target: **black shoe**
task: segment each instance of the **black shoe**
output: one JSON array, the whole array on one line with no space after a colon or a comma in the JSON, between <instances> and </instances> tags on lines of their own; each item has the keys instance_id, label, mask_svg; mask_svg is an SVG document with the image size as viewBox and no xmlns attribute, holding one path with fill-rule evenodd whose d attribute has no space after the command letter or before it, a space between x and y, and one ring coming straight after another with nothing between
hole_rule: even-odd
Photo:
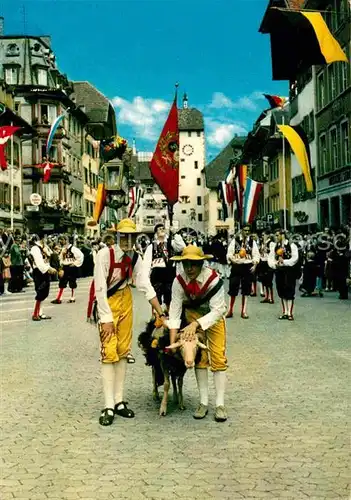
<instances>
[{"instance_id":1,"label":"black shoe","mask_svg":"<svg viewBox=\"0 0 351 500\"><path fill-rule=\"evenodd\" d=\"M133 411L127 407L127 402L122 401L122 402L117 403L114 408L114 411L115 415L119 415L125 418L134 418L135 415ZM123 405L123 407L119 409L117 408L121 405Z\"/></svg>"},{"instance_id":2,"label":"black shoe","mask_svg":"<svg viewBox=\"0 0 351 500\"><path fill-rule=\"evenodd\" d=\"M40 319L43 320L50 320L53 318L50 316L48 316L44 314L42 315L40 315Z\"/></svg>"},{"instance_id":3,"label":"black shoe","mask_svg":"<svg viewBox=\"0 0 351 500\"><path fill-rule=\"evenodd\" d=\"M105 408L107 409L102 410L99 420L99 424L103 426L108 426L112 424L114 420L114 410L110 408ZM113 413L111 415L109 412L109 411Z\"/></svg>"},{"instance_id":4,"label":"black shoe","mask_svg":"<svg viewBox=\"0 0 351 500\"><path fill-rule=\"evenodd\" d=\"M277 318L280 320L287 320L288 319L288 315L286 314L284 314L280 316Z\"/></svg>"},{"instance_id":5,"label":"black shoe","mask_svg":"<svg viewBox=\"0 0 351 500\"><path fill-rule=\"evenodd\" d=\"M53 304L60 304L63 302L61 300L55 299L50 302Z\"/></svg>"}]
</instances>

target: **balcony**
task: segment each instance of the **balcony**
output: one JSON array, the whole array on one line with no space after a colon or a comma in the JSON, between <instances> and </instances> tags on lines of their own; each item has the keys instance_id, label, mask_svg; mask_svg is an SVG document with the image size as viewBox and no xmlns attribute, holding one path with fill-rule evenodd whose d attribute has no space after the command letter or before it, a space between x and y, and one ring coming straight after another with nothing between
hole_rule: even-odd
<instances>
[{"instance_id":1,"label":"balcony","mask_svg":"<svg viewBox=\"0 0 351 500\"><path fill-rule=\"evenodd\" d=\"M32 121L32 125L34 129L35 129L38 136L39 137L47 137L49 133L52 124L47 120L46 119L42 120L39 121L39 119L35 117L34 117ZM55 134L55 139L61 139L65 138L69 139L68 134L64 128L63 126L59 126Z\"/></svg>"},{"instance_id":2,"label":"balcony","mask_svg":"<svg viewBox=\"0 0 351 500\"><path fill-rule=\"evenodd\" d=\"M50 181L56 181L62 180L66 184L71 184L72 180L71 177L71 173L67 169L65 165L61 164L52 168L51 173ZM35 166L31 165L23 165L23 179L31 180L38 182L42 179L43 175L43 169L39 165Z\"/></svg>"}]
</instances>

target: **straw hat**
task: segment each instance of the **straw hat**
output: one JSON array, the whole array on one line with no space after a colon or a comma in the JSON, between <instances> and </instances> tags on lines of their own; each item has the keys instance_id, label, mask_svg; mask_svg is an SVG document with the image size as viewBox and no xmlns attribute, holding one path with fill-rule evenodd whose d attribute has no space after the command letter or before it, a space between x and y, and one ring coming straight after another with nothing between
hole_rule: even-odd
<instances>
[{"instance_id":1,"label":"straw hat","mask_svg":"<svg viewBox=\"0 0 351 500\"><path fill-rule=\"evenodd\" d=\"M125 233L123 234L130 233L135 233L136 231L136 225L131 219L125 218L127 219L122 219L117 225L116 231L120 233Z\"/></svg>"},{"instance_id":2,"label":"straw hat","mask_svg":"<svg viewBox=\"0 0 351 500\"><path fill-rule=\"evenodd\" d=\"M193 245L188 245L183 249L182 254L183 255L173 257L169 260L178 261L183 261L187 260L194 261L199 261L208 260L213 258L213 255L208 254L204 254L201 248L198 247Z\"/></svg>"}]
</instances>

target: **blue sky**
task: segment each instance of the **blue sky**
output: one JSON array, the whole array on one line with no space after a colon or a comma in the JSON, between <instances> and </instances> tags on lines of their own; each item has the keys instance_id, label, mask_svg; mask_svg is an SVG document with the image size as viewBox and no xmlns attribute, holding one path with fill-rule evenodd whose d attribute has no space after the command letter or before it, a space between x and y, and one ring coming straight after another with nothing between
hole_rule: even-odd
<instances>
[{"instance_id":1,"label":"blue sky","mask_svg":"<svg viewBox=\"0 0 351 500\"><path fill-rule=\"evenodd\" d=\"M110 0L68 0L3 0L0 5L0 14L5 17L5 34L20 34L25 31L29 35L50 34L59 69L73 80L88 80L109 98L116 107L119 134L131 141L135 136L138 150L153 151L173 96L175 82L180 81L180 98L185 90L188 94L190 107L196 107L204 113L206 127L208 160L214 157L229 141L235 133L242 135L249 131L258 114L267 105L261 93L287 95L287 82L272 82L269 36L258 34L258 28L269 0Z\"/></svg>"}]
</instances>

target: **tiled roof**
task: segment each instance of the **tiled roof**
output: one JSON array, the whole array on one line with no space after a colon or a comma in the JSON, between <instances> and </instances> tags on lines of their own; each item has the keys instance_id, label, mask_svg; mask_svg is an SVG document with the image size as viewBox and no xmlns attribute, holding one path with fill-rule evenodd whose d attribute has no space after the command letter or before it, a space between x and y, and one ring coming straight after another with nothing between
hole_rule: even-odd
<instances>
[{"instance_id":1,"label":"tiled roof","mask_svg":"<svg viewBox=\"0 0 351 500\"><path fill-rule=\"evenodd\" d=\"M89 118L90 121L94 123L108 123L108 118L110 103L108 99L92 85L89 82L84 81L80 82L73 82L74 91L74 95L76 99L76 104L85 106L85 112Z\"/></svg>"},{"instance_id":2,"label":"tiled roof","mask_svg":"<svg viewBox=\"0 0 351 500\"><path fill-rule=\"evenodd\" d=\"M243 146L245 142L246 138L245 136L235 136L223 150L205 167L206 185L209 188L217 188L219 182L223 181L231 160L234 156L233 149L237 149L242 150Z\"/></svg>"},{"instance_id":3,"label":"tiled roof","mask_svg":"<svg viewBox=\"0 0 351 500\"><path fill-rule=\"evenodd\" d=\"M186 130L189 131L204 131L204 121L203 116L201 112L195 108L182 109L183 108L178 110L178 118L179 130L182 131Z\"/></svg>"}]
</instances>

